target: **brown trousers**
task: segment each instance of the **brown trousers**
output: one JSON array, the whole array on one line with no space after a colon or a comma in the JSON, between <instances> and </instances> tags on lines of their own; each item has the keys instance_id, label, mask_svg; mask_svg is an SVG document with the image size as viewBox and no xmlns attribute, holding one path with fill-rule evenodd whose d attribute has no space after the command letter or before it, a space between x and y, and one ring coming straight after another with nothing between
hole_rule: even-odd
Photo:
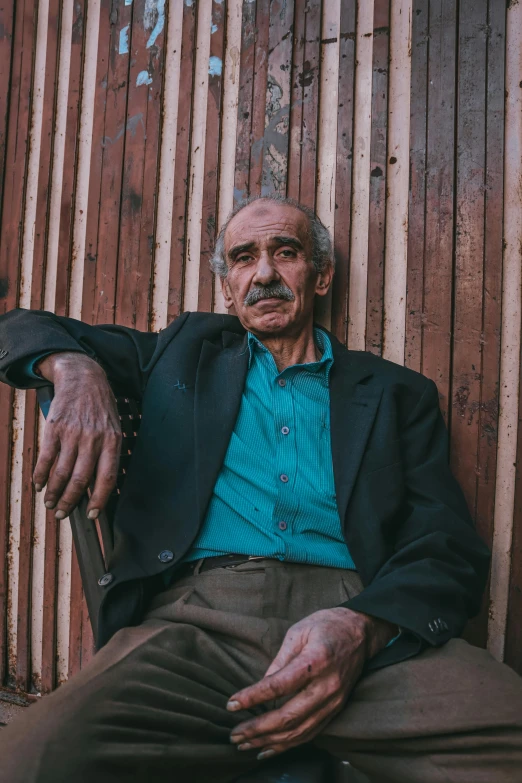
<instances>
[{"instance_id":1,"label":"brown trousers","mask_svg":"<svg viewBox=\"0 0 522 783\"><path fill-rule=\"evenodd\" d=\"M223 568L188 577L157 597L142 625L119 632L71 682L29 709L27 714L0 733L0 783L145 783L151 780L168 783L225 783L257 765L254 752L240 752L228 742L232 727L248 715L227 713L226 700L232 693L261 678L276 653L289 626L312 612L342 603L362 589L358 576L350 571L270 561L252 561L234 568ZM381 782L414 783L522 783L522 679L483 651L456 639L442 648L429 650L415 658L362 677L343 710L317 739L317 743Z\"/></svg>"}]
</instances>

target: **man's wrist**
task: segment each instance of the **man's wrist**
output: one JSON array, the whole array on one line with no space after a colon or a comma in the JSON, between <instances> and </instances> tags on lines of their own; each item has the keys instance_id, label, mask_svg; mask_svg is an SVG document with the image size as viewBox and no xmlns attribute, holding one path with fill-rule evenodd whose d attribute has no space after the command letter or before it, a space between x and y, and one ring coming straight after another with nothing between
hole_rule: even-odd
<instances>
[{"instance_id":1,"label":"man's wrist","mask_svg":"<svg viewBox=\"0 0 522 783\"><path fill-rule=\"evenodd\" d=\"M383 649L394 639L399 635L400 630L397 625L383 619L372 616L362 612L358 612L347 607L338 607L356 615L361 623L362 629L366 642L367 658L370 659Z\"/></svg>"},{"instance_id":2,"label":"man's wrist","mask_svg":"<svg viewBox=\"0 0 522 783\"><path fill-rule=\"evenodd\" d=\"M33 371L37 374L54 384L73 374L76 378L78 374L85 371L90 372L102 373L106 377L103 369L97 362L86 354L81 352L64 351L49 354L44 357L33 366Z\"/></svg>"}]
</instances>

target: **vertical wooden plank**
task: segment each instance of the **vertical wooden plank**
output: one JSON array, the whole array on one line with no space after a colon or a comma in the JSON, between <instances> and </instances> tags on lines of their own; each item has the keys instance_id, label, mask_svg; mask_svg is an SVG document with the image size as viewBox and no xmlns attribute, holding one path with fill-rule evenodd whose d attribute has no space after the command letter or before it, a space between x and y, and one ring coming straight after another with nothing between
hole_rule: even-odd
<instances>
[{"instance_id":1,"label":"vertical wooden plank","mask_svg":"<svg viewBox=\"0 0 522 783\"><path fill-rule=\"evenodd\" d=\"M384 303L384 268L386 193L388 90L389 61L390 0L375 0L374 11L372 96L372 121L370 147L370 179L369 200L367 309L366 326L366 349L378 355L382 354Z\"/></svg>"},{"instance_id":2,"label":"vertical wooden plank","mask_svg":"<svg viewBox=\"0 0 522 783\"><path fill-rule=\"evenodd\" d=\"M350 257L355 261L350 265L349 284L349 300L348 347L353 350L365 350L367 284L368 270L368 221L370 166L369 143L371 132L372 61L374 0L366 0L358 5L356 39L356 53L357 65L355 75L353 169L353 189L350 246Z\"/></svg>"},{"instance_id":3,"label":"vertical wooden plank","mask_svg":"<svg viewBox=\"0 0 522 783\"><path fill-rule=\"evenodd\" d=\"M478 412L480 407L482 352L482 313L484 282L484 199L486 136L486 102L487 48L485 31L487 27L487 1L463 0L460 6L459 35L457 141L457 185L454 299L454 323L451 434L451 449L453 470L464 492L473 517L476 517L477 479L480 468L478 460L479 422Z\"/></svg>"},{"instance_id":4,"label":"vertical wooden plank","mask_svg":"<svg viewBox=\"0 0 522 783\"><path fill-rule=\"evenodd\" d=\"M122 194L123 161L126 136L137 132L140 124L139 112L128 123L127 106L132 6L126 6L120 1L116 7L111 0L101 0L98 51L90 164L88 207L86 214L85 256L84 261L82 297L82 318L91 323L105 323L114 321L120 223L120 205Z\"/></svg>"},{"instance_id":5,"label":"vertical wooden plank","mask_svg":"<svg viewBox=\"0 0 522 783\"><path fill-rule=\"evenodd\" d=\"M335 217L334 244L336 263L336 269L332 290L332 306L331 327L333 332L340 341L346 344L348 333L348 302L350 263L350 246L352 199L352 179L354 132L354 107L355 89L357 4L355 0L345 0L341 5L341 11L339 61L339 88L337 130Z\"/></svg>"},{"instance_id":6,"label":"vertical wooden plank","mask_svg":"<svg viewBox=\"0 0 522 783\"><path fill-rule=\"evenodd\" d=\"M41 674L41 688L42 694L51 692L56 687L56 668L57 646L56 617L56 600L58 589L58 523L51 509L46 515L44 570L43 615L42 665Z\"/></svg>"},{"instance_id":7,"label":"vertical wooden plank","mask_svg":"<svg viewBox=\"0 0 522 783\"><path fill-rule=\"evenodd\" d=\"M190 141L192 132L194 87L195 47L197 27L196 5L184 3L183 10L180 75L180 86L176 141L176 175L174 184L172 218L171 257L169 275L168 311L167 318L169 323L183 311L184 260L185 256L188 201L188 185L190 165Z\"/></svg>"},{"instance_id":8,"label":"vertical wooden plank","mask_svg":"<svg viewBox=\"0 0 522 783\"><path fill-rule=\"evenodd\" d=\"M160 97L163 79L163 50L165 13L164 0L134 0L130 45L132 55L130 60L124 160L121 200L120 231L116 288L116 319L118 323L143 330L148 329L151 300L152 256L154 241L154 214L159 158L159 127L161 104Z\"/></svg>"},{"instance_id":9,"label":"vertical wooden plank","mask_svg":"<svg viewBox=\"0 0 522 783\"><path fill-rule=\"evenodd\" d=\"M448 422L450 394L453 274L454 231L455 227L455 168L456 142L455 138L457 31L456 7L454 3L443 0L430 2L428 66L429 71L428 92L426 195L425 213L426 217L423 298L421 318L422 328L422 353L420 370L438 385L442 413Z\"/></svg>"},{"instance_id":10,"label":"vertical wooden plank","mask_svg":"<svg viewBox=\"0 0 522 783\"><path fill-rule=\"evenodd\" d=\"M288 181L287 194L310 208L315 209L317 179L317 155L319 104L319 90L321 67L321 31L323 3L319 2L312 4L299 0L295 7L294 39L291 90L288 166Z\"/></svg>"},{"instance_id":11,"label":"vertical wooden plank","mask_svg":"<svg viewBox=\"0 0 522 783\"><path fill-rule=\"evenodd\" d=\"M507 9L506 84L504 162L504 243L502 301L502 318L498 440L493 550L492 555L488 649L498 661L504 659L518 671L522 671L522 636L521 629L522 607L522 566L519 554L522 539L522 409L520 396L522 388L521 372L522 322L522 215L520 208L520 198L522 179L522 92L520 85L522 78L522 5L512 2Z\"/></svg>"},{"instance_id":12,"label":"vertical wooden plank","mask_svg":"<svg viewBox=\"0 0 522 783\"><path fill-rule=\"evenodd\" d=\"M268 61L270 23L270 12L271 4L270 0L256 0L256 31L254 61L252 123L250 145L250 165L248 195L260 195L262 188L263 167L264 159L264 138L267 107Z\"/></svg>"},{"instance_id":13,"label":"vertical wooden plank","mask_svg":"<svg viewBox=\"0 0 522 783\"><path fill-rule=\"evenodd\" d=\"M267 89L263 142L263 162L261 191L262 195L274 192L286 194L289 135L290 105L290 85L292 54L292 37L294 6L293 0L270 0L270 15L268 49Z\"/></svg>"},{"instance_id":14,"label":"vertical wooden plank","mask_svg":"<svg viewBox=\"0 0 522 783\"><path fill-rule=\"evenodd\" d=\"M237 117L235 168L234 201L237 202L245 198L249 192L249 187L253 114L255 105L253 92L256 44L256 22L257 0L248 3L242 2L242 32L239 68L239 83Z\"/></svg>"},{"instance_id":15,"label":"vertical wooden plank","mask_svg":"<svg viewBox=\"0 0 522 783\"><path fill-rule=\"evenodd\" d=\"M8 492L11 433L10 426L13 390L5 387L0 390L0 684L4 684L7 671L7 600L8 578L7 558L8 546L8 529L7 525L9 509ZM15 2L4 3L3 27L0 36L0 80L3 85L9 85L9 89L0 90L0 220L1 222L4 197L4 185L6 181L6 166L8 135L9 109L13 87L11 68L13 60L13 43L15 35ZM5 295L5 283L3 283L0 295Z\"/></svg>"},{"instance_id":16,"label":"vertical wooden plank","mask_svg":"<svg viewBox=\"0 0 522 783\"><path fill-rule=\"evenodd\" d=\"M208 89L206 123L207 133L204 164L200 254L198 310L208 312L212 311L214 296L213 275L210 269L209 262L213 250L217 227L219 180L219 158L221 139L221 118L223 95L223 64L225 55L226 11L224 4L213 0L212 7L210 49L208 72Z\"/></svg>"},{"instance_id":17,"label":"vertical wooden plank","mask_svg":"<svg viewBox=\"0 0 522 783\"><path fill-rule=\"evenodd\" d=\"M86 0L75 0L73 7L68 88L66 129L64 145L59 226L59 238L57 252L56 279L52 300L54 309L57 314L65 315L68 308L68 297L73 228L75 183L78 158L78 146L81 78L85 28Z\"/></svg>"},{"instance_id":18,"label":"vertical wooden plank","mask_svg":"<svg viewBox=\"0 0 522 783\"><path fill-rule=\"evenodd\" d=\"M502 293L503 217L503 161L505 82L505 9L491 0L488 8L487 49L487 67L485 87L486 121L485 175L484 188L484 242L481 341L480 392L479 406L477 411L478 425L478 461L475 520L478 531L488 545L492 546L495 503L495 483L497 459L499 396L501 312ZM485 598L482 612L468 627L467 638L475 644L485 647L487 642L488 602Z\"/></svg>"},{"instance_id":19,"label":"vertical wooden plank","mask_svg":"<svg viewBox=\"0 0 522 783\"><path fill-rule=\"evenodd\" d=\"M423 0L414 0L412 11L411 78L410 97L410 177L409 196L407 293L406 314L405 365L420 373L422 365L422 343L425 242L427 145L429 19L429 8Z\"/></svg>"}]
</instances>

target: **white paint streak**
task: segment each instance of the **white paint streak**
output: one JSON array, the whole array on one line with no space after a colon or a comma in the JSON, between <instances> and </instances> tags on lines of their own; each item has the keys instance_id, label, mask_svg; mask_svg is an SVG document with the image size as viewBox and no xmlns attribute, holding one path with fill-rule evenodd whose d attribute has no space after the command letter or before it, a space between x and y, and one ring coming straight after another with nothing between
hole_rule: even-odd
<instances>
[{"instance_id":1,"label":"white paint streak","mask_svg":"<svg viewBox=\"0 0 522 783\"><path fill-rule=\"evenodd\" d=\"M373 20L374 4L373 0L365 0L364 4L359 2L357 25L357 65L355 79L355 99L352 214L351 223L349 301L348 348L363 351L365 347L368 254L369 196L372 74L373 33Z\"/></svg>"},{"instance_id":2,"label":"white paint streak","mask_svg":"<svg viewBox=\"0 0 522 783\"><path fill-rule=\"evenodd\" d=\"M147 70L142 70L137 76L136 82L136 86L149 85L153 82L152 78L149 74Z\"/></svg>"},{"instance_id":3,"label":"white paint streak","mask_svg":"<svg viewBox=\"0 0 522 783\"><path fill-rule=\"evenodd\" d=\"M321 74L318 127L317 182L316 213L333 236L335 219L336 154L337 140L337 116L339 69L339 47L341 0L331 0L323 5L322 38L332 42L321 45ZM318 299L316 307L316 320L328 329L331 324L331 291L324 297Z\"/></svg>"},{"instance_id":4,"label":"white paint streak","mask_svg":"<svg viewBox=\"0 0 522 783\"><path fill-rule=\"evenodd\" d=\"M503 661L504 653L512 550L513 519L515 495L518 417L519 413L520 373L522 277L522 213L520 207L520 195L522 191L522 91L519 86L522 81L522 3L510 4L507 13L506 70L506 94L504 180L504 242L500 381L498 442L493 540L488 635L488 649L497 660Z\"/></svg>"},{"instance_id":5,"label":"white paint streak","mask_svg":"<svg viewBox=\"0 0 522 783\"><path fill-rule=\"evenodd\" d=\"M241 40L242 24L242 5L241 0L229 0L227 7L227 44L224 63L224 84L220 162L218 214L218 226L222 226L233 207L236 147L238 98L239 92L239 75ZM214 312L227 313L219 281L216 281L214 293Z\"/></svg>"},{"instance_id":6,"label":"white paint streak","mask_svg":"<svg viewBox=\"0 0 522 783\"><path fill-rule=\"evenodd\" d=\"M197 310L198 303L201 235L202 205L206 130L206 117L208 90L208 68L210 48L210 27L212 0L201 0L198 7L197 43L194 86L193 130L191 144L191 165L189 177L189 200L186 256L185 263L184 310Z\"/></svg>"},{"instance_id":7,"label":"white paint streak","mask_svg":"<svg viewBox=\"0 0 522 783\"><path fill-rule=\"evenodd\" d=\"M220 76L222 73L222 59L216 56L211 56L209 59L208 73L212 76Z\"/></svg>"},{"instance_id":8,"label":"white paint streak","mask_svg":"<svg viewBox=\"0 0 522 783\"><path fill-rule=\"evenodd\" d=\"M384 336L383 357L404 365L406 316L409 174L409 136L411 69L411 34L412 0L395 0L391 6L388 142L386 225L384 296ZM395 163L390 164L390 158L396 159Z\"/></svg>"},{"instance_id":9,"label":"white paint streak","mask_svg":"<svg viewBox=\"0 0 522 783\"><path fill-rule=\"evenodd\" d=\"M127 25L120 30L119 39L119 54L128 54L129 50L129 33L130 25Z\"/></svg>"},{"instance_id":10,"label":"white paint streak","mask_svg":"<svg viewBox=\"0 0 522 783\"><path fill-rule=\"evenodd\" d=\"M54 311L55 305L60 219L62 192L64 157L67 123L68 94L70 70L72 30L73 16L73 4L67 0L63 0L62 7L62 17L57 94L51 189L50 200L50 211L48 235L47 261L45 275L44 306L46 310Z\"/></svg>"},{"instance_id":11,"label":"white paint streak","mask_svg":"<svg viewBox=\"0 0 522 783\"><path fill-rule=\"evenodd\" d=\"M180 64L182 33L183 0L171 0L171 9L168 17L163 105L163 119L161 139L156 236L156 248L154 258L152 307L152 330L157 331L167 326L169 283L175 165L180 79Z\"/></svg>"}]
</instances>

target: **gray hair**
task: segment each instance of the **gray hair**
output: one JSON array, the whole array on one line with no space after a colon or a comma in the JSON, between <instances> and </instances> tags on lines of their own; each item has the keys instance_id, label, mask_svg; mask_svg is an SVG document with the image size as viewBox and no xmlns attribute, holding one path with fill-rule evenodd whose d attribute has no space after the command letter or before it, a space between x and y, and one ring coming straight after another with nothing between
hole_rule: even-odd
<instances>
[{"instance_id":1,"label":"gray hair","mask_svg":"<svg viewBox=\"0 0 522 783\"><path fill-rule=\"evenodd\" d=\"M332 241L329 231L315 214L313 210L301 204L294 199L277 194L272 194L261 196L253 196L240 201L234 208L228 216L218 235L213 254L210 260L211 269L218 277L226 278L228 271L225 255L225 234L231 220L243 209L255 201L264 200L294 207L300 211L308 218L312 249L312 264L318 273L324 270L329 265L334 266L334 255Z\"/></svg>"}]
</instances>

